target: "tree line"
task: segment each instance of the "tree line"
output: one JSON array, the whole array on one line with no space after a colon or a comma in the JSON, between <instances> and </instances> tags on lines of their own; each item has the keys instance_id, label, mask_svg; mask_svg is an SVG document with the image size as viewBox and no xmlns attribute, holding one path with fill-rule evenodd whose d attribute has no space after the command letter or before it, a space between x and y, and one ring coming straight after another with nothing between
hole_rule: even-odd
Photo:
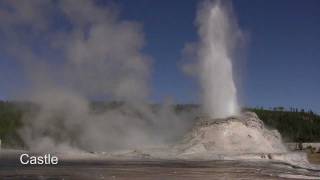
<instances>
[{"instance_id":1,"label":"tree line","mask_svg":"<svg viewBox=\"0 0 320 180\"><path fill-rule=\"evenodd\" d=\"M307 111L303 109L291 108L288 111L283 108L275 108L271 110L270 109L256 108L251 108L253 109L247 108L254 112L258 115L261 120L263 120L266 125L270 127L278 130L283 137L285 141L300 142L320 142L320 116L312 111L311 110Z\"/></svg>"},{"instance_id":2,"label":"tree line","mask_svg":"<svg viewBox=\"0 0 320 180\"><path fill-rule=\"evenodd\" d=\"M266 126L279 131L285 141L290 142L320 142L320 116L312 111L307 111L303 109L291 108L288 109L281 107L270 108L266 109L261 107L257 108L245 108L244 110L254 111L262 121L263 120ZM6 101L0 101L0 138L2 143L2 147L19 148L23 148L24 144L20 134L19 135L19 130L23 125L23 117L27 114L39 110L39 109L36 105L29 103ZM190 112L190 115L200 114L200 110L199 105L193 104L178 104L173 106L176 113L186 113ZM109 109L118 108L123 103L115 102L108 103L104 102L99 103L92 103L93 112L101 112ZM153 108L157 109L158 105L153 105Z\"/></svg>"}]
</instances>

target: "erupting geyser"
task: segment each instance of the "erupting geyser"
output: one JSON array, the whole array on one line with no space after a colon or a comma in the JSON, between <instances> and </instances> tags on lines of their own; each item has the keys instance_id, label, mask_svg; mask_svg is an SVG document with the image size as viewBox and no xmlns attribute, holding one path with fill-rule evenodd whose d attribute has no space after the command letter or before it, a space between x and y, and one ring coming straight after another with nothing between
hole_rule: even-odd
<instances>
[{"instance_id":1,"label":"erupting geyser","mask_svg":"<svg viewBox=\"0 0 320 180\"><path fill-rule=\"evenodd\" d=\"M239 109L237 99L237 92L233 76L232 59L231 59L233 47L236 43L235 41L237 36L242 33L238 29L236 23L231 18L231 16L226 7L219 1L205 1L202 5L201 9L198 11L197 22L199 27L200 43L198 54L200 69L200 79L203 92L202 97L205 111L211 118L222 118L237 114Z\"/></svg>"},{"instance_id":2,"label":"erupting geyser","mask_svg":"<svg viewBox=\"0 0 320 180\"><path fill-rule=\"evenodd\" d=\"M261 153L282 153L287 151L282 142L281 135L275 130L271 130L265 127L263 123L255 113L247 112L239 113L239 107L237 97L237 91L233 77L232 57L234 49L237 44L236 40L241 36L241 32L232 16L231 9L220 1L204 1L198 12L197 21L199 28L200 44L199 42L198 55L200 82L203 90L202 94L204 109L205 113L210 116L199 117L197 123L191 132L187 134L184 140L178 147L181 153L188 156L193 155L228 154Z\"/></svg>"}]
</instances>

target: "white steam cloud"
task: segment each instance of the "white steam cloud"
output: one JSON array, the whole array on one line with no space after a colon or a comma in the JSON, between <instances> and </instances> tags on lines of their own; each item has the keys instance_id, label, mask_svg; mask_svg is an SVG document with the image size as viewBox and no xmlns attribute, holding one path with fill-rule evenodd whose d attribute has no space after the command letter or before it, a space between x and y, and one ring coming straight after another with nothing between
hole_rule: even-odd
<instances>
[{"instance_id":1,"label":"white steam cloud","mask_svg":"<svg viewBox=\"0 0 320 180\"><path fill-rule=\"evenodd\" d=\"M196 65L196 71L194 72L194 66L185 66L185 70L193 72L199 79L202 90L201 96L204 110L206 114L207 114L213 118L222 118L237 114L239 112L239 108L237 96L237 91L233 75L232 61L234 49L238 39L241 35L241 32L232 16L231 7L221 1L209 1L209 0L202 3L198 10L196 22L198 27L198 32L201 40L195 45L197 48L195 57L198 61ZM194 49L193 46L186 46L187 51Z\"/></svg>"},{"instance_id":2,"label":"white steam cloud","mask_svg":"<svg viewBox=\"0 0 320 180\"><path fill-rule=\"evenodd\" d=\"M20 133L29 148L33 150L42 151L54 150L59 151L65 151L71 149L77 149L91 151L102 151L124 149L168 143L183 134L187 127L187 123L182 123L179 117L174 114L170 105L164 105L161 109L153 110L147 103L149 94L150 58L142 52L144 38L140 23L119 20L114 4L98 5L94 1L84 0L45 1L40 0L22 1L9 0L3 2L4 6L0 10L1 52L14 59L23 67L30 81L26 89L19 91L19 97L35 103L39 106L39 111L26 117L25 124ZM90 106L91 99L102 99L126 102L118 108L110 108L106 111L100 112L94 112Z\"/></svg>"}]
</instances>

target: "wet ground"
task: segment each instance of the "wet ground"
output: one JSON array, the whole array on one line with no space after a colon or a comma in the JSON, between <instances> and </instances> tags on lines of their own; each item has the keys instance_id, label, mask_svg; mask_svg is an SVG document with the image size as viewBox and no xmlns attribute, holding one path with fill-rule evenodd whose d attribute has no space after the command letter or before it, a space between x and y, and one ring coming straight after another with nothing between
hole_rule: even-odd
<instances>
[{"instance_id":1,"label":"wet ground","mask_svg":"<svg viewBox=\"0 0 320 180\"><path fill-rule=\"evenodd\" d=\"M78 180L87 179L124 179L144 180L148 179L161 180L171 179L175 180L179 179L184 180L190 179L195 180L218 179L279 179L292 178L299 179L303 178L320 179L319 175L320 171L308 170L296 167L283 163L259 162L231 161L202 161L160 160L137 161L111 160L79 160L75 159L71 160L60 160L58 165L42 166L21 166L17 156L1 154L0 158L0 179L10 180L14 179L26 179L30 180L39 179L47 179L51 180L70 179Z\"/></svg>"}]
</instances>

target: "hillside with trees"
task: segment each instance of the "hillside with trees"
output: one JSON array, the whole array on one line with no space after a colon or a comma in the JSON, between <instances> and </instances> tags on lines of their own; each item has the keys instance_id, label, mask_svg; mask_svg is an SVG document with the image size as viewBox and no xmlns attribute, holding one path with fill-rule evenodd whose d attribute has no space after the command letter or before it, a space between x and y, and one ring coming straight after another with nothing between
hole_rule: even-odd
<instances>
[{"instance_id":1,"label":"hillside with trees","mask_svg":"<svg viewBox=\"0 0 320 180\"><path fill-rule=\"evenodd\" d=\"M285 141L300 142L320 142L320 116L311 111L306 111L303 109L300 110L296 108L290 108L289 110L285 110L282 106L277 108L272 108L272 110L266 110L261 108L249 109L249 110L253 111L263 120L266 125L279 131L283 137Z\"/></svg>"},{"instance_id":2,"label":"hillside with trees","mask_svg":"<svg viewBox=\"0 0 320 180\"><path fill-rule=\"evenodd\" d=\"M0 101L0 136L2 147L19 147L23 146L23 143L18 133L18 129L22 126L22 121L23 113L24 113L20 107L16 104L12 102L10 102Z\"/></svg>"}]
</instances>

